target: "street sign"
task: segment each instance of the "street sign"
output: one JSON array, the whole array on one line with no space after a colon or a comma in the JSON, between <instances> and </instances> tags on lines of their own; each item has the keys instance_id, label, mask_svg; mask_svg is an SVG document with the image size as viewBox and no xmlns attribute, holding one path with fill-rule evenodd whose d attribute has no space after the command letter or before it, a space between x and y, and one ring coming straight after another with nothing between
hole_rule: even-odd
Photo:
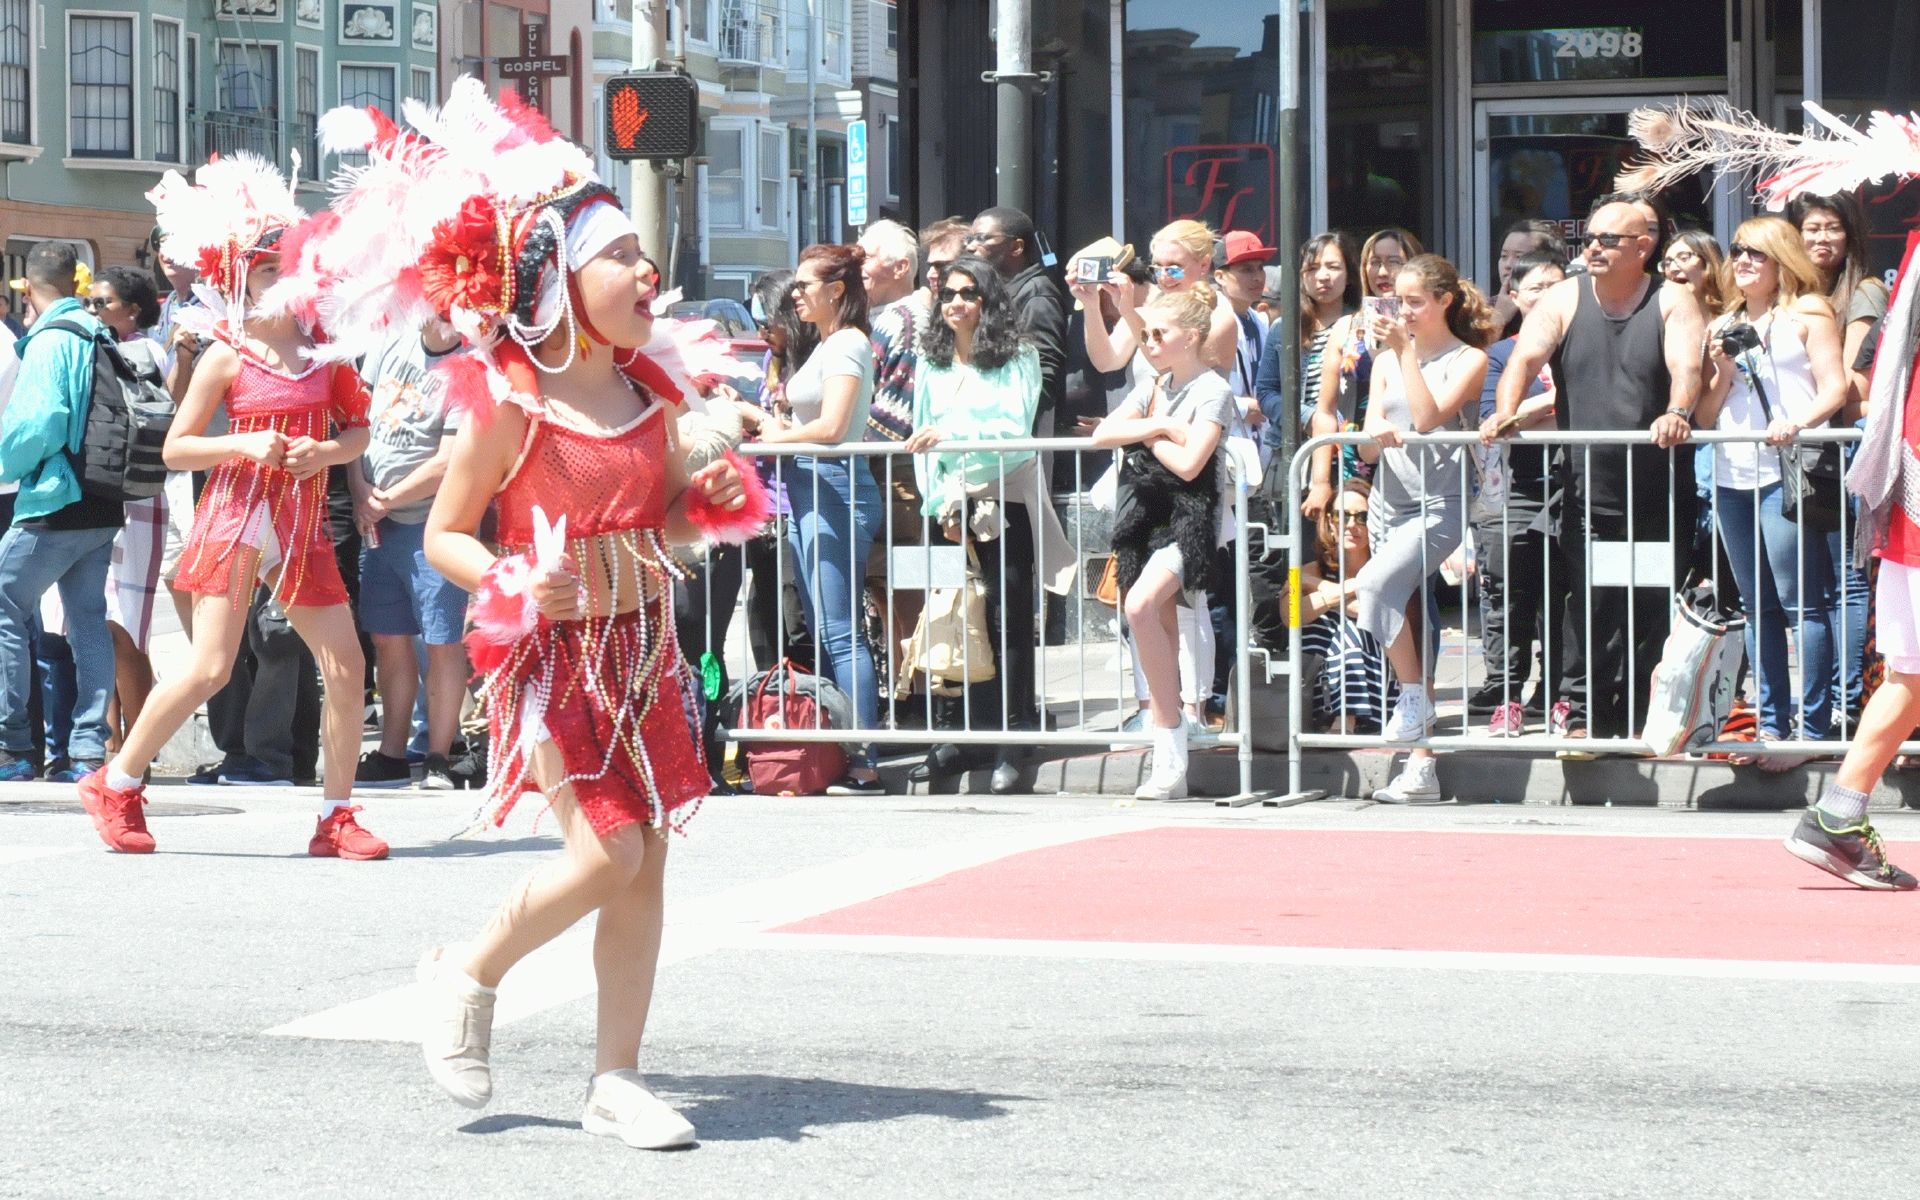
<instances>
[{"instance_id":1,"label":"street sign","mask_svg":"<svg viewBox=\"0 0 1920 1200\"><path fill-rule=\"evenodd\" d=\"M496 66L502 78L515 79L537 76L567 76L570 71L569 60L563 56L542 56L538 57L512 57L498 59Z\"/></svg>"},{"instance_id":2,"label":"street sign","mask_svg":"<svg viewBox=\"0 0 1920 1200\"><path fill-rule=\"evenodd\" d=\"M847 134L847 221L849 225L862 226L868 223L868 126L866 120L856 120L849 124Z\"/></svg>"},{"instance_id":3,"label":"street sign","mask_svg":"<svg viewBox=\"0 0 1920 1200\"><path fill-rule=\"evenodd\" d=\"M648 72L609 77L604 86L606 153L617 161L686 159L696 153L698 142L698 84L691 76L675 72Z\"/></svg>"}]
</instances>

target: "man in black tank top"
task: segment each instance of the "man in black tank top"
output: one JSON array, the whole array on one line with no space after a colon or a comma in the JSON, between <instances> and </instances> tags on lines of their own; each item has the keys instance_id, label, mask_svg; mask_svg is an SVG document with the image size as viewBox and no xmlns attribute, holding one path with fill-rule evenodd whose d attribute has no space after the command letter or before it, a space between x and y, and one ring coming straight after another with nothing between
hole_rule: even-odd
<instances>
[{"instance_id":1,"label":"man in black tank top","mask_svg":"<svg viewBox=\"0 0 1920 1200\"><path fill-rule=\"evenodd\" d=\"M1673 546L1676 584L1684 573L1694 516L1690 447L1670 452L1690 435L1692 410L1700 391L1705 318L1689 290L1647 274L1662 241L1664 222L1655 203L1638 195L1614 194L1597 200L1588 224L1587 272L1550 289L1527 318L1499 387L1495 414L1482 427L1483 440L1491 444L1504 420L1517 411L1528 381L1550 364L1555 382L1559 425L1564 430L1648 431L1647 445L1565 448L1556 455L1556 495L1549 501L1556 529L1548 583L1551 594L1566 598L1568 618L1560 632L1558 698L1551 730L1575 736L1637 737L1645 720L1650 678L1669 628L1671 592L1657 586L1622 589L1590 586L1593 543L1653 543Z\"/></svg>"}]
</instances>

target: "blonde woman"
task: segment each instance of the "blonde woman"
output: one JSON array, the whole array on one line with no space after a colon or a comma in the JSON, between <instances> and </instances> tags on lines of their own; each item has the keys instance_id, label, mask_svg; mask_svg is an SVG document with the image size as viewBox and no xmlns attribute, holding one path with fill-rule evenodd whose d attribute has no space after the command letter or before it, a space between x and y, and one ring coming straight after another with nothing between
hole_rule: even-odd
<instances>
[{"instance_id":1,"label":"blonde woman","mask_svg":"<svg viewBox=\"0 0 1920 1200\"><path fill-rule=\"evenodd\" d=\"M1125 478L1134 501L1117 518L1113 533L1125 610L1148 691L1149 722L1153 738L1153 775L1135 792L1138 798L1168 800L1186 796L1187 730L1182 706L1179 645L1182 606L1205 621L1210 569L1220 543L1220 486L1226 474L1221 441L1237 417L1237 404L1224 377L1202 358L1215 312L1212 286L1200 283L1182 291L1162 293L1140 311L1142 344L1157 377L1150 388L1139 389L1095 428L1091 439L1097 448L1127 448Z\"/></svg>"},{"instance_id":2,"label":"blonde woman","mask_svg":"<svg viewBox=\"0 0 1920 1200\"><path fill-rule=\"evenodd\" d=\"M1225 374L1232 369L1241 331L1230 304L1207 281L1212 275L1214 232L1206 223L1179 219L1156 231L1150 245L1154 290L1149 300L1160 295L1183 295L1202 285L1212 307L1201 356L1207 367ZM1109 328L1097 304L1089 304L1090 289L1078 284L1073 292L1086 309L1085 338L1090 363L1102 372L1122 370L1143 345L1144 314L1135 304L1131 281L1116 270L1101 287L1113 301L1121 320Z\"/></svg>"},{"instance_id":3,"label":"blonde woman","mask_svg":"<svg viewBox=\"0 0 1920 1200\"><path fill-rule=\"evenodd\" d=\"M1315 408L1308 422L1308 437L1365 427L1374 347L1369 343L1364 317L1358 311L1336 321L1331 327L1320 363ZM1397 276L1410 260L1424 252L1418 239L1406 230L1388 226L1369 237L1361 247L1359 262L1363 295L1382 298L1394 296ZM1329 447L1314 455L1310 490L1302 509L1311 520L1319 520L1334 493L1333 450ZM1354 447L1342 449L1342 478L1370 476L1370 465L1362 461Z\"/></svg>"},{"instance_id":4,"label":"blonde woman","mask_svg":"<svg viewBox=\"0 0 1920 1200\"><path fill-rule=\"evenodd\" d=\"M1847 394L1839 329L1818 272L1793 224L1769 215L1744 222L1735 233L1726 268L1727 311L1709 326L1708 347L1712 377L1694 415L1700 427L1766 432L1768 445L1725 442L1714 446L1714 513L1749 620L1746 647L1758 674L1762 738L1824 739L1832 720L1835 606L1835 574L1826 535L1790 522L1782 513L1781 447L1792 444L1801 430L1825 425L1841 408ZM1797 727L1787 636L1790 621L1800 624L1801 693ZM1758 759L1762 768L1781 772L1805 761L1804 757L1775 755Z\"/></svg>"}]
</instances>

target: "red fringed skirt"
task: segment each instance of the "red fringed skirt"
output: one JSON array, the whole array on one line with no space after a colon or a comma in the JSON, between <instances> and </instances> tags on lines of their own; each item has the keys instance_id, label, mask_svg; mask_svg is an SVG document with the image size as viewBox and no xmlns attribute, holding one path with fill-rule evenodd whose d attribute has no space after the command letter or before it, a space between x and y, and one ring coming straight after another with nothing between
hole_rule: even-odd
<instances>
[{"instance_id":1,"label":"red fringed skirt","mask_svg":"<svg viewBox=\"0 0 1920 1200\"><path fill-rule=\"evenodd\" d=\"M498 827L522 794L541 791L530 772L530 756L542 740L555 743L578 805L596 834L603 836L634 822L681 831L711 787L698 732L703 725L692 702L694 685L680 655L668 597L662 596L629 613L564 622L543 621L535 632L514 647L505 662L488 677L483 693L490 721L489 779L493 799L481 824Z\"/></svg>"}]
</instances>

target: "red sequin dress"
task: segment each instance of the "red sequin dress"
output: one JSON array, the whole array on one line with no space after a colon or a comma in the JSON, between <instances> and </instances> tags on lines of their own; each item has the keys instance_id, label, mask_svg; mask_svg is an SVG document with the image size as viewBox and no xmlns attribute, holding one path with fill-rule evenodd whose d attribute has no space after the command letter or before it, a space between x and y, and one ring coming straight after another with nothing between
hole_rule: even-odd
<instances>
[{"instance_id":1,"label":"red sequin dress","mask_svg":"<svg viewBox=\"0 0 1920 1200\"><path fill-rule=\"evenodd\" d=\"M203 490L173 584L186 592L232 595L237 609L251 602L253 580L235 577L259 551L259 574L282 567L274 597L283 605L316 607L347 604L349 599L336 561L328 514L326 470L297 481L287 470L236 457L214 467ZM304 436L318 440L367 424L368 392L351 365L319 363L296 377L271 368L243 348L239 350L240 370L225 399L232 434L275 429L290 439Z\"/></svg>"},{"instance_id":2,"label":"red sequin dress","mask_svg":"<svg viewBox=\"0 0 1920 1200\"><path fill-rule=\"evenodd\" d=\"M548 737L556 744L576 801L595 832L603 836L631 822L681 828L710 789L691 681L678 646L671 608L672 582L681 574L664 541L667 409L656 399L640 417L618 430L602 433L575 428L549 415L533 419L520 463L497 495L498 537L503 553L529 552L534 542L534 507L553 522L566 515L569 554L580 571L584 619L560 622L543 619L488 678L482 693L489 715L493 803L483 823L499 826L521 794L540 791L529 770L530 753ZM643 597L638 609L607 615L621 589Z\"/></svg>"}]
</instances>

